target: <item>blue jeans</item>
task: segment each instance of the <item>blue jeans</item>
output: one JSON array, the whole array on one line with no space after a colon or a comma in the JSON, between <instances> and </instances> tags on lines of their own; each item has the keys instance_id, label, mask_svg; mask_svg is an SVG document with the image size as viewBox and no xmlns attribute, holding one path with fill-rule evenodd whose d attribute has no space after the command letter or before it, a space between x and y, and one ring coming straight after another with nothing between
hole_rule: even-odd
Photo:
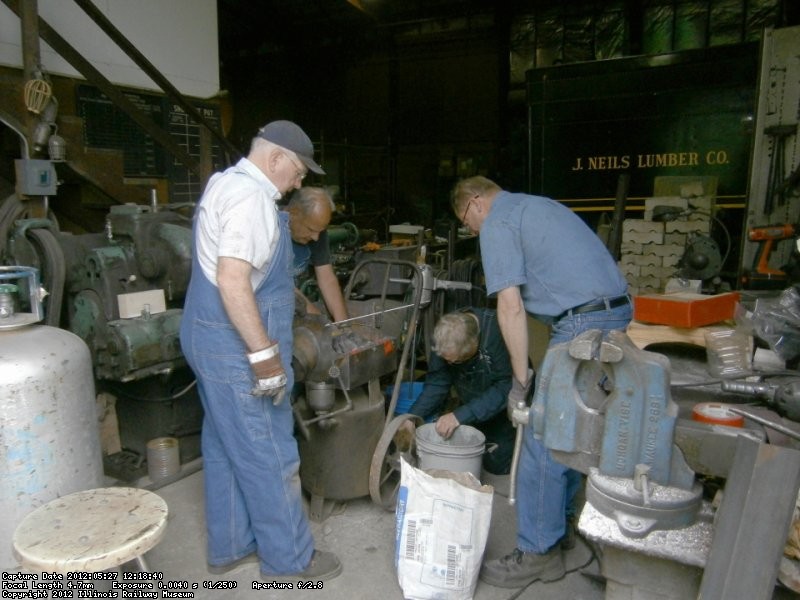
<instances>
[{"instance_id":1,"label":"blue jeans","mask_svg":"<svg viewBox=\"0 0 800 600\"><path fill-rule=\"evenodd\" d=\"M258 550L262 572L270 575L298 573L308 566L314 549L314 541L302 506L297 443L293 435L293 417L288 396L276 407L270 398L252 395L253 375L234 332L216 324L207 330L203 322L194 322L192 326L195 351L191 365L197 375L199 392L205 413L202 431L209 564L217 566L227 564ZM281 340L281 358L291 356L291 342ZM275 325L290 332L290 316L288 322ZM285 363L287 374L291 380L291 368Z\"/></svg>"},{"instance_id":2,"label":"blue jeans","mask_svg":"<svg viewBox=\"0 0 800 600\"><path fill-rule=\"evenodd\" d=\"M524 434L517 481L519 493L517 501L517 519L518 523L517 546L522 551L544 554L559 542L566 532L566 519L574 515L574 499L582 480L581 473L556 462L541 441L534 438L532 427L526 426ZM625 305L614 309L590 312L565 317L553 324L549 346L565 342L590 329L599 329L605 332L616 329L625 330L632 317L632 305Z\"/></svg>"}]
</instances>

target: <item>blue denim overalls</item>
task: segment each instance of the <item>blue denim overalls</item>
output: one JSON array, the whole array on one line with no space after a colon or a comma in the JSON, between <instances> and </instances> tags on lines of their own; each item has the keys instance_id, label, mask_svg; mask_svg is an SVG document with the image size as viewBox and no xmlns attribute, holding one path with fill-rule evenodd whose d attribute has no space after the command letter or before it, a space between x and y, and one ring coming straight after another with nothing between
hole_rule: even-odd
<instances>
[{"instance_id":1,"label":"blue denim overalls","mask_svg":"<svg viewBox=\"0 0 800 600\"><path fill-rule=\"evenodd\" d=\"M289 399L274 407L271 398L251 395L255 380L246 356L247 349L226 314L218 289L204 276L194 252L192 277L186 299L181 326L181 345L187 361L197 377L198 389L205 412L202 433L209 565L221 566L257 551L264 574L287 574L300 572L310 564L314 543L301 500L298 447L293 434L294 423ZM291 241L287 214L278 210L280 235L276 251L265 278L255 291L258 308L270 339L278 341L282 363L288 379L286 389L292 389L293 373L291 368L294 295Z\"/></svg>"}]
</instances>

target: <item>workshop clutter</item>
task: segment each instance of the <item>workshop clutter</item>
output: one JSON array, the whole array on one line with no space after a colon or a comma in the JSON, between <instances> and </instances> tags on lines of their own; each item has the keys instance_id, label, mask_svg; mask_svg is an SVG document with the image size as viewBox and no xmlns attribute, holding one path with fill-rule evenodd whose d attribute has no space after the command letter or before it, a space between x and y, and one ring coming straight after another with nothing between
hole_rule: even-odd
<instances>
[{"instance_id":1,"label":"workshop clutter","mask_svg":"<svg viewBox=\"0 0 800 600\"><path fill-rule=\"evenodd\" d=\"M793 514L791 526L790 526L779 569L778 578L784 585L795 592L800 593L800 494L798 497Z\"/></svg>"},{"instance_id":2,"label":"workshop clutter","mask_svg":"<svg viewBox=\"0 0 800 600\"><path fill-rule=\"evenodd\" d=\"M721 266L720 256L711 249L716 245L708 236L711 230L711 220L715 204L716 178L704 177L694 179L675 177L657 177L655 183L655 196L645 199L644 219L624 219L622 226L622 236L619 265L629 284L629 290L632 295L658 293L663 292L669 279L673 278L679 270L689 267L692 272L686 274L691 279L706 279L716 274ZM685 254L699 242L702 247L703 268L699 269L686 265Z\"/></svg>"},{"instance_id":3,"label":"workshop clutter","mask_svg":"<svg viewBox=\"0 0 800 600\"><path fill-rule=\"evenodd\" d=\"M716 331L708 331L704 333L706 343L707 367L710 374L715 377L722 378L735 378L744 377L750 374L753 368L753 358L754 346L753 337L737 329Z\"/></svg>"},{"instance_id":4,"label":"workshop clutter","mask_svg":"<svg viewBox=\"0 0 800 600\"><path fill-rule=\"evenodd\" d=\"M409 600L469 600L473 597L489 531L494 488L488 485L483 486L469 473L459 473L443 470L423 471L412 466L401 458L401 484L397 499L395 564L399 583L403 591L403 597Z\"/></svg>"},{"instance_id":5,"label":"workshop clutter","mask_svg":"<svg viewBox=\"0 0 800 600\"><path fill-rule=\"evenodd\" d=\"M783 361L790 361L800 356L800 292L794 285L781 292L779 296L772 298L758 298L752 312L742 310L737 318L755 336L767 343L770 349Z\"/></svg>"}]
</instances>

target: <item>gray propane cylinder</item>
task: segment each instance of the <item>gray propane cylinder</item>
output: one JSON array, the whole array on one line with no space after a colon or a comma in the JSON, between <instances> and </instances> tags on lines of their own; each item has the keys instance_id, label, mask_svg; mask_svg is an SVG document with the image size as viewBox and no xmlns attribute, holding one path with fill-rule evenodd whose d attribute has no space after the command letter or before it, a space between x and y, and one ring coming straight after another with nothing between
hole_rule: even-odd
<instances>
[{"instance_id":1,"label":"gray propane cylinder","mask_svg":"<svg viewBox=\"0 0 800 600\"><path fill-rule=\"evenodd\" d=\"M53 499L74 492L103 486L103 471L101 444L90 352L82 339L68 331L36 323L42 319L41 294L37 270L29 267L0 267L0 483L0 571L20 568L11 544L15 526L30 512ZM15 291L25 288L5 282L16 279L28 279L32 313L15 312Z\"/></svg>"}]
</instances>

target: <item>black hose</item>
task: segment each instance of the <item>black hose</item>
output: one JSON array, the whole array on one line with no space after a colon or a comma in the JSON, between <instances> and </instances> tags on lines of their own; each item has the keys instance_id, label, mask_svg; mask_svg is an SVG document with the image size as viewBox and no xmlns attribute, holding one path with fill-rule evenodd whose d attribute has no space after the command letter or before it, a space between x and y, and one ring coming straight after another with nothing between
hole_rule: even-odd
<instances>
[{"instance_id":1,"label":"black hose","mask_svg":"<svg viewBox=\"0 0 800 600\"><path fill-rule=\"evenodd\" d=\"M12 194L5 199L0 206L0 244L3 244L0 248L0 255L6 263L13 262L7 255L9 241L9 237L15 222L21 218L25 211L16 194Z\"/></svg>"},{"instance_id":2,"label":"black hose","mask_svg":"<svg viewBox=\"0 0 800 600\"><path fill-rule=\"evenodd\" d=\"M28 229L28 236L33 240L41 259L42 269L42 283L49 294L44 300L45 310L45 324L55 327L60 327L63 296L66 277L66 267L63 251L52 232L47 229L39 228Z\"/></svg>"}]
</instances>

